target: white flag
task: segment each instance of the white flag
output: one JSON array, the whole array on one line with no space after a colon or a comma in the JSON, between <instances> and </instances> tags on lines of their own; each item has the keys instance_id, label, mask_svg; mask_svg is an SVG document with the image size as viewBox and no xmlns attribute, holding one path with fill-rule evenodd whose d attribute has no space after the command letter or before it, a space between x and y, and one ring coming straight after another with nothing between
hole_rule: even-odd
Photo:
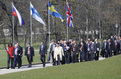
<instances>
[{"instance_id":1,"label":"white flag","mask_svg":"<svg viewBox=\"0 0 121 79\"><path fill-rule=\"evenodd\" d=\"M45 25L44 21L42 19L39 14L31 3L30 1L30 6L31 16L39 22L43 24L44 25Z\"/></svg>"}]
</instances>

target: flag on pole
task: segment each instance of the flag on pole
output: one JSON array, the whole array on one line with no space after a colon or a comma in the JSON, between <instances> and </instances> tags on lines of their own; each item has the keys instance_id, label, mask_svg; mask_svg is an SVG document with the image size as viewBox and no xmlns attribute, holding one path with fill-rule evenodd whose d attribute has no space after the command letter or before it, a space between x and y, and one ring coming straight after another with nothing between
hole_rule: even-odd
<instances>
[{"instance_id":1,"label":"flag on pole","mask_svg":"<svg viewBox=\"0 0 121 79\"><path fill-rule=\"evenodd\" d=\"M44 25L46 24L44 22L37 11L34 7L30 1L30 6L31 16L36 20Z\"/></svg>"},{"instance_id":2,"label":"flag on pole","mask_svg":"<svg viewBox=\"0 0 121 79\"><path fill-rule=\"evenodd\" d=\"M65 20L57 10L49 1L49 14L51 14L56 17L61 19L61 23L62 22Z\"/></svg>"},{"instance_id":3,"label":"flag on pole","mask_svg":"<svg viewBox=\"0 0 121 79\"><path fill-rule=\"evenodd\" d=\"M71 12L70 8L67 1L66 2L66 9L67 21L67 26L70 27L68 26L73 27L73 22L72 24L73 16Z\"/></svg>"},{"instance_id":4,"label":"flag on pole","mask_svg":"<svg viewBox=\"0 0 121 79\"><path fill-rule=\"evenodd\" d=\"M18 18L20 26L23 25L25 25L25 23L22 17L14 5L12 3L12 12L13 10L12 15Z\"/></svg>"}]
</instances>

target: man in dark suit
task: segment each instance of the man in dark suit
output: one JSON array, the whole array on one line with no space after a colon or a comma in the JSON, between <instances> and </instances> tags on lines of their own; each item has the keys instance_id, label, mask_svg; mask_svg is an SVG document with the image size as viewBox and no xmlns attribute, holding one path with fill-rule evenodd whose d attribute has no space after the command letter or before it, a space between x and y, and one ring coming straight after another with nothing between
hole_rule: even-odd
<instances>
[{"instance_id":1,"label":"man in dark suit","mask_svg":"<svg viewBox=\"0 0 121 79\"><path fill-rule=\"evenodd\" d=\"M18 61L20 64L20 68L22 65L22 60L23 48L18 44L20 43L17 43L18 53Z\"/></svg>"},{"instance_id":2,"label":"man in dark suit","mask_svg":"<svg viewBox=\"0 0 121 79\"><path fill-rule=\"evenodd\" d=\"M114 43L110 41L112 40L110 38L108 41L108 49L107 53L108 51L108 56L111 57L112 57L113 47L114 49Z\"/></svg>"},{"instance_id":3,"label":"man in dark suit","mask_svg":"<svg viewBox=\"0 0 121 79\"><path fill-rule=\"evenodd\" d=\"M94 41L92 41L91 46L91 54L90 52L91 56L91 61L95 59L95 48Z\"/></svg>"},{"instance_id":4,"label":"man in dark suit","mask_svg":"<svg viewBox=\"0 0 121 79\"><path fill-rule=\"evenodd\" d=\"M84 57L85 55L84 59L86 59L87 48L86 43L81 37L81 41L79 42L79 46L82 46L80 45L82 41L84 45Z\"/></svg>"},{"instance_id":5,"label":"man in dark suit","mask_svg":"<svg viewBox=\"0 0 121 79\"><path fill-rule=\"evenodd\" d=\"M14 69L18 63L18 70L20 67L20 61L19 57L20 53L18 50L17 44L15 44L15 48L13 53L14 59Z\"/></svg>"},{"instance_id":6,"label":"man in dark suit","mask_svg":"<svg viewBox=\"0 0 121 79\"><path fill-rule=\"evenodd\" d=\"M43 64L43 67L45 67L45 61L47 53L47 46L43 43L45 42L41 42L40 48L39 52L40 58Z\"/></svg>"},{"instance_id":7,"label":"man in dark suit","mask_svg":"<svg viewBox=\"0 0 121 79\"><path fill-rule=\"evenodd\" d=\"M65 63L69 64L70 62L70 58L71 52L70 54L71 50L70 52L69 42L65 42L63 50L64 50L65 62Z\"/></svg>"},{"instance_id":8,"label":"man in dark suit","mask_svg":"<svg viewBox=\"0 0 121 79\"><path fill-rule=\"evenodd\" d=\"M73 40L72 50L73 52L73 63L79 62L78 58L79 54L79 50L78 45L76 42L76 40Z\"/></svg>"},{"instance_id":9,"label":"man in dark suit","mask_svg":"<svg viewBox=\"0 0 121 79\"><path fill-rule=\"evenodd\" d=\"M108 56L108 44L107 40L104 40L102 47L103 53L105 54L105 58L109 57Z\"/></svg>"},{"instance_id":10,"label":"man in dark suit","mask_svg":"<svg viewBox=\"0 0 121 79\"><path fill-rule=\"evenodd\" d=\"M114 55L118 55L119 54L120 46L120 44L116 41L118 40L115 40L114 47Z\"/></svg>"},{"instance_id":11,"label":"man in dark suit","mask_svg":"<svg viewBox=\"0 0 121 79\"><path fill-rule=\"evenodd\" d=\"M86 61L89 61L91 57L91 45L90 40L88 40L86 46L87 50L86 55Z\"/></svg>"},{"instance_id":12,"label":"man in dark suit","mask_svg":"<svg viewBox=\"0 0 121 79\"><path fill-rule=\"evenodd\" d=\"M25 56L27 56L27 59L29 63L29 66L27 67L31 67L31 65L33 61L34 52L34 48L32 47L31 46L29 42L28 45L28 46L25 50Z\"/></svg>"},{"instance_id":13,"label":"man in dark suit","mask_svg":"<svg viewBox=\"0 0 121 79\"><path fill-rule=\"evenodd\" d=\"M70 53L70 63L74 62L73 61L73 56L72 47L73 43L71 38L69 41Z\"/></svg>"},{"instance_id":14,"label":"man in dark suit","mask_svg":"<svg viewBox=\"0 0 121 79\"><path fill-rule=\"evenodd\" d=\"M99 60L99 56L100 46L100 42L99 44L98 39L95 39L94 45L94 49L95 53L94 51L95 55L95 60Z\"/></svg>"}]
</instances>

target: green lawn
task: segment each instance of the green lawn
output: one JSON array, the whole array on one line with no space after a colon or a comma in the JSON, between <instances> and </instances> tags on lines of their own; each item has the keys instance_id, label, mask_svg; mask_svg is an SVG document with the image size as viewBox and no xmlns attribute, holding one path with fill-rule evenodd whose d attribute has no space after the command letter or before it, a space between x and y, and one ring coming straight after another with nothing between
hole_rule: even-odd
<instances>
[{"instance_id":1,"label":"green lawn","mask_svg":"<svg viewBox=\"0 0 121 79\"><path fill-rule=\"evenodd\" d=\"M3 75L0 76L0 79L121 79L121 55L119 56L118 56L110 58L100 61L95 61L80 63L66 65L58 66L51 67L40 69L38 69L27 71L22 72L14 73Z\"/></svg>"}]
</instances>

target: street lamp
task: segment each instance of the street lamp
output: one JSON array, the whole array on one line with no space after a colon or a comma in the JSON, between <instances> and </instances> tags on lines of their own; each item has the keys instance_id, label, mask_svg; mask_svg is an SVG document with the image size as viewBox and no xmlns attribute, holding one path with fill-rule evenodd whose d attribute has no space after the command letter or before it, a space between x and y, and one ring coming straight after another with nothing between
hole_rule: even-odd
<instances>
[{"instance_id":1,"label":"street lamp","mask_svg":"<svg viewBox=\"0 0 121 79\"><path fill-rule=\"evenodd\" d=\"M117 36L117 32L118 24L115 24L116 30L116 34Z\"/></svg>"}]
</instances>

